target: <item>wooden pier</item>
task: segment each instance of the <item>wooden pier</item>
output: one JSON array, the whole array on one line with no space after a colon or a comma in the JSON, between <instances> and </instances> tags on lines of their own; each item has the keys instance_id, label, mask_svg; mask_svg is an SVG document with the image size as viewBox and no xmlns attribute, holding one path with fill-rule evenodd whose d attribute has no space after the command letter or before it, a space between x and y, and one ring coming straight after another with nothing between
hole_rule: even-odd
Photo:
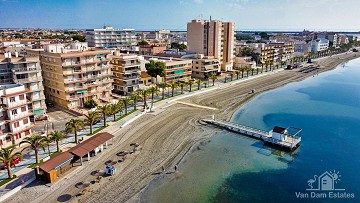
<instances>
[{"instance_id":1,"label":"wooden pier","mask_svg":"<svg viewBox=\"0 0 360 203\"><path fill-rule=\"evenodd\" d=\"M292 127L286 128L276 127L272 130L268 132L263 130L257 129L236 123L219 120L211 119L202 119L203 122L224 128L231 131L257 139L262 140L266 144L276 147L281 148L292 151L296 149L300 145L301 139L300 135L301 129ZM295 133L291 133L290 131L295 131Z\"/></svg>"}]
</instances>

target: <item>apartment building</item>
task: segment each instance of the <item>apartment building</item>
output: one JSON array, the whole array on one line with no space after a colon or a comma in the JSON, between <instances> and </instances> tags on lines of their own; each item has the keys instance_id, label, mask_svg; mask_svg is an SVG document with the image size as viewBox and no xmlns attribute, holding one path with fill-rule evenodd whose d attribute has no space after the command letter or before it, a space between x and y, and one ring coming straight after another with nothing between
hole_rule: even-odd
<instances>
[{"instance_id":1,"label":"apartment building","mask_svg":"<svg viewBox=\"0 0 360 203\"><path fill-rule=\"evenodd\" d=\"M46 109L43 81L39 57L33 57L23 56L19 57L18 53L16 51L13 57L11 53L5 53L4 55L0 55L0 69L7 74L2 74L3 76L1 84L8 84L15 83L23 85L29 90L25 97L32 102L28 107L35 117L42 115L46 113Z\"/></svg>"},{"instance_id":2,"label":"apartment building","mask_svg":"<svg viewBox=\"0 0 360 203\"><path fill-rule=\"evenodd\" d=\"M165 77L158 77L158 83L160 82L164 82L168 83L180 81L187 81L191 79L192 69L192 60L190 59L184 59L168 57L148 56L144 56L144 59L148 61L152 60L159 61L163 62L165 65Z\"/></svg>"},{"instance_id":3,"label":"apartment building","mask_svg":"<svg viewBox=\"0 0 360 203\"><path fill-rule=\"evenodd\" d=\"M111 54L109 50L89 49L86 42L84 43L71 43L67 45L63 44L47 44L43 50L28 50L27 53L31 55L40 55L40 60L43 73L43 82L45 89L45 94L46 98L60 106L71 109L76 109L83 106L85 101L89 99L93 99L96 101L109 101L112 89L113 75L109 63Z\"/></svg>"},{"instance_id":4,"label":"apartment building","mask_svg":"<svg viewBox=\"0 0 360 203\"><path fill-rule=\"evenodd\" d=\"M294 43L294 55L295 57L304 56L311 52L311 45L302 40L296 40Z\"/></svg>"},{"instance_id":5,"label":"apartment building","mask_svg":"<svg viewBox=\"0 0 360 203\"><path fill-rule=\"evenodd\" d=\"M188 52L191 54L203 54L206 56L211 56L220 60L221 68L224 71L228 71L232 70L235 54L235 24L232 22L225 22L214 20L206 21L208 20L193 20L187 24L187 40Z\"/></svg>"},{"instance_id":6,"label":"apartment building","mask_svg":"<svg viewBox=\"0 0 360 203\"><path fill-rule=\"evenodd\" d=\"M201 55L197 54L193 60L192 58L192 78L202 79L202 80L206 79L211 75L218 75L221 71L221 65L218 59L216 59L213 57L212 57Z\"/></svg>"},{"instance_id":7,"label":"apartment building","mask_svg":"<svg viewBox=\"0 0 360 203\"><path fill-rule=\"evenodd\" d=\"M167 48L167 46L165 45L151 45L147 46L140 46L139 49L139 54L142 55L156 55L166 50Z\"/></svg>"},{"instance_id":8,"label":"apartment building","mask_svg":"<svg viewBox=\"0 0 360 203\"><path fill-rule=\"evenodd\" d=\"M264 66L267 64L275 64L278 58L278 49L275 49L275 47L268 44L262 43L253 43L248 45L255 50L255 52L260 54L260 63Z\"/></svg>"},{"instance_id":9,"label":"apartment building","mask_svg":"<svg viewBox=\"0 0 360 203\"><path fill-rule=\"evenodd\" d=\"M132 45L136 45L137 41L136 38L136 34L134 29L116 29L110 26L105 26L101 29L87 29L86 32L86 40L88 43L89 47L101 48L114 47L125 50L130 50Z\"/></svg>"},{"instance_id":10,"label":"apartment building","mask_svg":"<svg viewBox=\"0 0 360 203\"><path fill-rule=\"evenodd\" d=\"M1 102L0 117L0 129L1 127L0 136L0 147L6 147L15 144L19 143L25 136L29 136L31 133L31 129L35 126L30 122L30 118L33 114L29 111L28 106L32 102L26 99L26 95L29 91L24 85L18 84L9 84L7 85L0 85L0 98Z\"/></svg>"},{"instance_id":11,"label":"apartment building","mask_svg":"<svg viewBox=\"0 0 360 203\"><path fill-rule=\"evenodd\" d=\"M322 38L318 39L317 39L310 42L311 46L311 51L316 53L317 52L327 50L329 47L329 40Z\"/></svg>"},{"instance_id":12,"label":"apartment building","mask_svg":"<svg viewBox=\"0 0 360 203\"><path fill-rule=\"evenodd\" d=\"M112 57L111 62L112 66L112 70L114 77L114 92L123 95L129 95L130 93L139 89L140 75L141 73L140 64L141 66L139 56L132 54L120 54L120 52L116 51Z\"/></svg>"},{"instance_id":13,"label":"apartment building","mask_svg":"<svg viewBox=\"0 0 360 203\"><path fill-rule=\"evenodd\" d=\"M272 42L268 44L276 49L275 55L277 52L278 56L275 56L274 61L275 63L280 64L281 62L285 62L290 60L293 57L294 53L294 42L293 41L289 41L285 42Z\"/></svg>"},{"instance_id":14,"label":"apartment building","mask_svg":"<svg viewBox=\"0 0 360 203\"><path fill-rule=\"evenodd\" d=\"M247 67L250 68L256 68L256 61L252 61L252 57L250 56L244 56L240 57L236 56L235 58L234 69L239 70L241 68Z\"/></svg>"}]
</instances>

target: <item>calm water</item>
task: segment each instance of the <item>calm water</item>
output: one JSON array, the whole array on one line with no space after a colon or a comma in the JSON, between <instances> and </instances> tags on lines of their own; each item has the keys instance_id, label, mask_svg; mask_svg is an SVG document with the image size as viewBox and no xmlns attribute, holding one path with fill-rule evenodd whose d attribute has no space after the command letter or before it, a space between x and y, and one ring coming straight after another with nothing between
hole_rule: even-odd
<instances>
[{"instance_id":1,"label":"calm water","mask_svg":"<svg viewBox=\"0 0 360 203\"><path fill-rule=\"evenodd\" d=\"M232 121L266 130L270 130L275 124L286 127L293 126L302 128L302 143L300 149L293 155L286 154L263 146L261 142L225 131L218 133L192 150L180 166L179 173L160 176L150 184L143 196L143 201L148 202L287 202L360 202L360 60L356 59L332 71L261 94L234 114ZM313 198L302 199L295 196L297 192L306 193L309 187L308 180L326 172L337 172L340 176L335 184L335 188L346 190L339 192L354 193L355 199ZM312 187L317 188L318 186L315 182Z\"/></svg>"}]
</instances>

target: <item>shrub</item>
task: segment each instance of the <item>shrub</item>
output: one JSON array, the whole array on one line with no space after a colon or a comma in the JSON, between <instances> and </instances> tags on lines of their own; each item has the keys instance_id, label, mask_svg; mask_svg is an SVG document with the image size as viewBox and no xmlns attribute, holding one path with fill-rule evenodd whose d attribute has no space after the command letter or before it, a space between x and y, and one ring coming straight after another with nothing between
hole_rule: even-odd
<instances>
[{"instance_id":1,"label":"shrub","mask_svg":"<svg viewBox=\"0 0 360 203\"><path fill-rule=\"evenodd\" d=\"M86 108L91 109L97 107L95 106L99 106L98 105L95 100L91 99L89 99L85 101L84 106Z\"/></svg>"}]
</instances>

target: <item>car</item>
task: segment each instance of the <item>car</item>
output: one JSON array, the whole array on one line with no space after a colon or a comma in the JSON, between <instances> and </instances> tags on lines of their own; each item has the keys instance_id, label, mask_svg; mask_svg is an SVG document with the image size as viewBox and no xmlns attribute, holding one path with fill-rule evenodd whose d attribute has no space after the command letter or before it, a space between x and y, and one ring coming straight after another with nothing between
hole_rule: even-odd
<instances>
[{"instance_id":1,"label":"car","mask_svg":"<svg viewBox=\"0 0 360 203\"><path fill-rule=\"evenodd\" d=\"M15 157L14 157L12 162L11 163L11 167L15 167L16 163L17 164L22 160L21 157L17 156ZM5 163L4 163L0 165L0 169L3 170L3 169L7 169L7 167Z\"/></svg>"},{"instance_id":2,"label":"car","mask_svg":"<svg viewBox=\"0 0 360 203\"><path fill-rule=\"evenodd\" d=\"M52 102L48 101L46 103L47 107L54 107L54 104Z\"/></svg>"}]
</instances>

